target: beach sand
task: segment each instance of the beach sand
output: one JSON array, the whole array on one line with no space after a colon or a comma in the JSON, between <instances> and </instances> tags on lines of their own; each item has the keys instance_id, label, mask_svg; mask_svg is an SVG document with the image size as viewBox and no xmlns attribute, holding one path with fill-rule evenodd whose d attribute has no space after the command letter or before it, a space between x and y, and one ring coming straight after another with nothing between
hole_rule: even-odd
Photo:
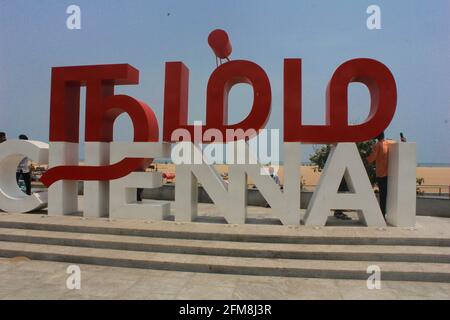
<instances>
[{"instance_id":1,"label":"beach sand","mask_svg":"<svg viewBox=\"0 0 450 320\"><path fill-rule=\"evenodd\" d=\"M417 167L416 172L416 177L425 179L419 189L425 193L436 194L441 194L444 196L450 196L450 166L446 167ZM299 169L302 176L302 182L305 191L313 191L319 182L321 173L317 171L315 166L301 166ZM155 163L151 165L156 166L157 170L164 173L175 173L176 169L174 164L169 164ZM278 167L274 167L277 173L280 178L281 184L284 184L284 169L282 165ZM215 167L218 172L223 175L228 172L228 165L216 165ZM253 186L253 181L249 177L248 184Z\"/></svg>"},{"instance_id":2,"label":"beach sand","mask_svg":"<svg viewBox=\"0 0 450 320\"><path fill-rule=\"evenodd\" d=\"M440 186L441 192L448 195L450 186L450 167L417 167L416 174L417 178L424 178L421 189L427 193L438 193ZM320 177L320 172L317 171L315 166L301 166L300 171L302 175L302 179L306 189L313 189L318 184ZM171 164L161 164L157 163L157 170L167 173L175 173L175 165ZM218 165L215 166L219 173L223 174L228 172L228 165ZM284 182L284 173L283 166L280 166L278 170L278 175L280 178L282 185ZM248 184L253 184L250 178Z\"/></svg>"}]
</instances>

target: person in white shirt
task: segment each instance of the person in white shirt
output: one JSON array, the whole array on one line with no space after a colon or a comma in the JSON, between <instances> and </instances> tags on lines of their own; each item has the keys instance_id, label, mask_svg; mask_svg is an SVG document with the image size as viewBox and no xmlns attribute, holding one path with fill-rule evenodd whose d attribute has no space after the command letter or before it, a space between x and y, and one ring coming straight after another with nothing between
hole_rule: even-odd
<instances>
[{"instance_id":1,"label":"person in white shirt","mask_svg":"<svg viewBox=\"0 0 450 320\"><path fill-rule=\"evenodd\" d=\"M20 178L22 178L25 184L26 188L26 193L27 195L31 195L31 161L28 157L24 157L17 167L16 176L17 183L19 183ZM21 135L20 134L19 139L24 140L28 140L28 137L25 135Z\"/></svg>"},{"instance_id":2,"label":"person in white shirt","mask_svg":"<svg viewBox=\"0 0 450 320\"><path fill-rule=\"evenodd\" d=\"M274 168L270 166L268 169L270 177L271 177L278 186L279 186L281 190L282 188L279 176L274 172ZM266 207L266 208L270 208L270 206L267 202Z\"/></svg>"},{"instance_id":3,"label":"person in white shirt","mask_svg":"<svg viewBox=\"0 0 450 320\"><path fill-rule=\"evenodd\" d=\"M274 173L274 169L273 167L269 167L269 173L270 175L277 185L281 187L281 185L280 181L279 176Z\"/></svg>"}]
</instances>

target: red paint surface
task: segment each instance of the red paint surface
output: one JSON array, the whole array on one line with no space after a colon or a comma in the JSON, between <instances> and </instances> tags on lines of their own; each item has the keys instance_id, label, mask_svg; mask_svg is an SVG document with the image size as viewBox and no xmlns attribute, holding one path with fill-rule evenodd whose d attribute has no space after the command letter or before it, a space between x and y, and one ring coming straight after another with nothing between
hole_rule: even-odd
<instances>
[{"instance_id":1,"label":"red paint surface","mask_svg":"<svg viewBox=\"0 0 450 320\"><path fill-rule=\"evenodd\" d=\"M301 59L286 59L284 63L284 142L322 143L357 142L372 139L387 128L395 114L397 95L395 79L387 67L378 61L370 59L356 59L345 62L333 74L326 91L326 125L302 125L302 90ZM157 142L159 133L156 116L148 105L130 96L114 94L114 86L119 85L139 84L139 71L127 64L103 65L53 68L52 73L50 117L50 141L79 143L80 87L86 86L86 119L85 136L87 142L112 142L114 121L123 113L127 113L131 119L134 129L134 142ZM206 91L206 122L202 128L203 133L209 129L214 129L221 133L225 140L215 142L227 142L238 139L227 137L227 129L246 131L253 130L254 134L246 135L244 139L250 138L264 128L270 116L272 96L270 82L264 70L252 61L236 60L221 65L211 74ZM172 133L178 129L184 129L191 134L190 141L194 139L194 126L188 124L189 69L181 62L168 62L166 66L164 101L164 116L163 141L176 143L178 139L172 139ZM133 171L142 171L153 159L126 158L115 164L107 166L61 166L52 168L45 173L41 180L47 187L59 180L109 180L121 178ZM369 116L363 123L352 125L348 123L348 86L354 82L358 82L366 85L370 93L371 102ZM238 124L228 124L228 96L233 86L242 83L250 85L254 92L250 114ZM208 41L218 57L224 58L231 54L231 44L226 33L221 30L215 30L210 35ZM202 142L208 143L212 142L202 137Z\"/></svg>"},{"instance_id":2,"label":"red paint surface","mask_svg":"<svg viewBox=\"0 0 450 320\"><path fill-rule=\"evenodd\" d=\"M228 35L225 31L220 29L217 29L210 33L210 34L208 38L208 43L218 58L224 59L230 56L232 52L232 46Z\"/></svg>"},{"instance_id":3,"label":"red paint surface","mask_svg":"<svg viewBox=\"0 0 450 320\"><path fill-rule=\"evenodd\" d=\"M203 132L209 129L215 129L221 132L225 142L232 141L226 138L226 130L231 129L253 130L257 132L264 127L269 118L271 110L271 89L270 82L264 70L253 62L242 60L235 60L219 66L212 74L208 82L207 91L206 114L206 122L203 126ZM188 103L189 69L181 62L171 62L166 64L166 71L163 139L167 142L174 142L178 141L172 138L173 131L182 128L190 132L192 142L194 135L194 125L187 125L188 115ZM228 96L233 86L241 83L245 83L251 85L253 89L253 104L249 115L238 124L228 124ZM251 138L255 134L251 134L246 137ZM205 143L211 142L203 139Z\"/></svg>"},{"instance_id":4,"label":"red paint surface","mask_svg":"<svg viewBox=\"0 0 450 320\"><path fill-rule=\"evenodd\" d=\"M392 120L395 113L397 101L397 91L394 77L385 65L375 60L369 59L356 59L345 62L334 73L328 85L326 93L326 125L302 125L302 98L301 59L285 59L284 71L284 142L322 143L355 142L366 141L372 139L385 130ZM361 124L352 125L348 123L348 86L354 82L363 83L369 88L371 100L369 117Z\"/></svg>"},{"instance_id":5,"label":"red paint surface","mask_svg":"<svg viewBox=\"0 0 450 320\"><path fill-rule=\"evenodd\" d=\"M113 130L114 122L121 113L128 113L134 127L134 142L156 142L160 139L157 119L151 108L143 102L137 100L132 97L124 95L114 95L114 85L131 84L138 84L139 71L129 65L102 65L100 66L62 67L53 69L52 78L50 137L50 142L66 142L79 143L79 137L80 87L86 85L86 115L85 138L87 142L111 142L113 138ZM154 159L126 158L118 163L106 166L59 166L51 168L42 176L41 182L48 187L58 180L74 180L97 181L117 179L127 175L134 171L143 171Z\"/></svg>"}]
</instances>

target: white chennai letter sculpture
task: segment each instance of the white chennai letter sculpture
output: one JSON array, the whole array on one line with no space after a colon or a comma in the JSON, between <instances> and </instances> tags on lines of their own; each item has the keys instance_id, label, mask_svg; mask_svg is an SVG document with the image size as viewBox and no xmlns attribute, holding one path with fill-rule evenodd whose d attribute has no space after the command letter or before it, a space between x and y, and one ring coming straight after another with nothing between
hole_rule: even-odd
<instances>
[{"instance_id":1,"label":"white chennai letter sculpture","mask_svg":"<svg viewBox=\"0 0 450 320\"><path fill-rule=\"evenodd\" d=\"M47 193L45 192L26 195L19 187L17 183L16 176L17 167L22 159L27 156L31 160L40 164L48 164L48 144L43 142L22 140L9 140L0 144L0 210L8 212L24 213L40 209L47 206Z\"/></svg>"}]
</instances>

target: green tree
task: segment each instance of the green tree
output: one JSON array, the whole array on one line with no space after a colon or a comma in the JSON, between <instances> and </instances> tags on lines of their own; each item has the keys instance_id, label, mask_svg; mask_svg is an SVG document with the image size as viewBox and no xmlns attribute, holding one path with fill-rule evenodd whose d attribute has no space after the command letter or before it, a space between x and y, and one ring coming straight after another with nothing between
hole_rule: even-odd
<instances>
[{"instance_id":1,"label":"green tree","mask_svg":"<svg viewBox=\"0 0 450 320\"><path fill-rule=\"evenodd\" d=\"M376 176L375 165L368 163L367 159L371 152L373 147L375 144L375 140L368 141L362 142L357 143L358 150L368 174L371 183L374 185L376 181ZM324 145L320 146L314 146L314 152L309 158L311 162L316 166L315 170L321 172L325 165L329 155L331 149L331 145Z\"/></svg>"}]
</instances>

